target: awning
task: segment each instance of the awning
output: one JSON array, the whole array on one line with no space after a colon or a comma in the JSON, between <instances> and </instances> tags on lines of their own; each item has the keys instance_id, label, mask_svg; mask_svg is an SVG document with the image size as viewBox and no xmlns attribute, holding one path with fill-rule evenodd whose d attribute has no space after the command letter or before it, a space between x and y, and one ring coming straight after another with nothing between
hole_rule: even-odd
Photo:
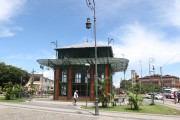
<instances>
[{"instance_id":1,"label":"awning","mask_svg":"<svg viewBox=\"0 0 180 120\"><path fill-rule=\"evenodd\" d=\"M36 61L41 65L46 66L51 68L55 68L55 66L59 66L80 65L86 65L84 64L88 63L92 65L95 64L95 58L67 58L63 59L40 59ZM129 60L124 58L115 58L109 57L105 57L103 58L97 58L97 65L100 64L107 64L111 65L112 71L113 72L117 72L126 71L128 66Z\"/></svg>"}]
</instances>

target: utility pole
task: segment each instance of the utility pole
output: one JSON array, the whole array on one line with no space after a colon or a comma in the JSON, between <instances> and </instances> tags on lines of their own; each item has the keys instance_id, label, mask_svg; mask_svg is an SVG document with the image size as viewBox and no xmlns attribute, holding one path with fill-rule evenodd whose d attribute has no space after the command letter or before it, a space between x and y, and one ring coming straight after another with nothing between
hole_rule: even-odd
<instances>
[{"instance_id":1,"label":"utility pole","mask_svg":"<svg viewBox=\"0 0 180 120\"><path fill-rule=\"evenodd\" d=\"M41 94L40 92L41 96L42 98L43 92L43 87L44 75L43 74L44 70L44 66L42 65L40 65L41 70L42 68L42 73L41 86Z\"/></svg>"},{"instance_id":2,"label":"utility pole","mask_svg":"<svg viewBox=\"0 0 180 120\"><path fill-rule=\"evenodd\" d=\"M142 66L141 62L143 61L140 61L141 73L140 86L140 92L141 90L141 86L142 74Z\"/></svg>"},{"instance_id":3,"label":"utility pole","mask_svg":"<svg viewBox=\"0 0 180 120\"><path fill-rule=\"evenodd\" d=\"M151 72L154 72L152 71L151 70L151 63L154 63L155 61L155 59L153 58L149 58L149 76L151 80L151 104L154 104L154 95L153 88L153 84L152 80L154 79L151 79ZM153 69L154 71L154 67L153 65Z\"/></svg>"},{"instance_id":4,"label":"utility pole","mask_svg":"<svg viewBox=\"0 0 180 120\"><path fill-rule=\"evenodd\" d=\"M163 93L164 89L163 91L163 86L162 73L162 67L160 67L161 79L161 84L162 90L163 102L164 104L164 91Z\"/></svg>"},{"instance_id":5,"label":"utility pole","mask_svg":"<svg viewBox=\"0 0 180 120\"><path fill-rule=\"evenodd\" d=\"M33 100L32 99L34 89L33 91L34 88L33 86L34 78L34 72L35 72L33 67L32 73L32 77L30 85L30 96L29 101Z\"/></svg>"}]
</instances>

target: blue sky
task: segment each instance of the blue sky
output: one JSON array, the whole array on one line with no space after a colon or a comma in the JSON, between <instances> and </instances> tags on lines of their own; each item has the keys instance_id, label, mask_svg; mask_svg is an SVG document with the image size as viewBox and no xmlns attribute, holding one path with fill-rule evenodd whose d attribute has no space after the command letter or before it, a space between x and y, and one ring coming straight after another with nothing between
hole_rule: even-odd
<instances>
[{"instance_id":1,"label":"blue sky","mask_svg":"<svg viewBox=\"0 0 180 120\"><path fill-rule=\"evenodd\" d=\"M160 67L162 66L163 74L168 74L180 77L180 9L180 0L110 0L95 0L96 6L97 30L97 43L107 45L108 38L114 39L114 44L110 44L112 45L115 56L120 58L124 57L130 60L126 75L126 79L131 79L131 70L135 70L140 75L141 66L140 65L140 61L142 61L142 76L149 75L149 59L154 58L155 73L160 75ZM0 61L26 70L30 73L33 69L37 72L41 72L39 65L35 60L40 59L55 58L54 46L50 43L58 40L58 47L68 46L85 42L89 39L89 42L94 42L93 37L93 29L87 30L85 27L87 17L90 17L92 22L93 13L87 6L85 0L10 0L0 0ZM116 73L114 76L114 85L118 87L121 78L124 78L122 73ZM53 74L52 71L44 71L45 76L51 78Z\"/></svg>"}]
</instances>

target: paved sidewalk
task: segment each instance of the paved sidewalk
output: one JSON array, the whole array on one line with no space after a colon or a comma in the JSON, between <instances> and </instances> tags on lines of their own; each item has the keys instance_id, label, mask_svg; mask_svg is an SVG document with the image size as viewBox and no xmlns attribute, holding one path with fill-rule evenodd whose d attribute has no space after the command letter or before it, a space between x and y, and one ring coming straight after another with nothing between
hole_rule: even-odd
<instances>
[{"instance_id":1,"label":"paved sidewalk","mask_svg":"<svg viewBox=\"0 0 180 120\"><path fill-rule=\"evenodd\" d=\"M175 103L173 102L165 101L165 103L164 104L169 106L180 110L180 103L173 104Z\"/></svg>"},{"instance_id":2,"label":"paved sidewalk","mask_svg":"<svg viewBox=\"0 0 180 120\"><path fill-rule=\"evenodd\" d=\"M17 103L19 104L9 103L4 103L0 102L0 109L2 106L6 107L20 110L19 109L24 110L20 112L23 112L28 109L28 110L32 110L32 112L35 112L38 113L38 111L43 111L46 113L45 116L49 114L50 115L53 113L57 113L65 118L60 120L66 120L67 118L70 120L72 120L81 116L81 118L84 118L89 120L94 119L102 120L106 119L111 120L122 120L146 120L180 120L180 116L172 115L147 114L135 113L117 112L111 112L103 111L99 111L99 116L95 116L94 114L94 110L85 110L80 108L81 106L85 106L87 104L84 102L79 102L78 101L77 106L74 106L73 107L72 102L54 101L50 100L52 99L33 99L35 100L31 101L30 102L38 104L44 104L44 106L37 106L25 104ZM170 103L166 102L164 103L168 105L169 106L174 106L172 107L180 106L180 104L174 104L174 105L169 102ZM64 109L63 106L68 106L71 108L69 109ZM88 107L89 106L93 105L93 103L88 103ZM55 119L56 116L51 116ZM46 120L46 118L41 118L44 120ZM43 114L42 112L38 114ZM38 116L34 116L32 117L37 117ZM30 120L28 119L23 119L26 120ZM13 120L15 119L11 119L9 120ZM38 120L42 120L41 119L38 119ZM8 112L7 110L6 112ZM32 113L34 114L36 113ZM67 115L68 113L68 117ZM33 118L35 119L37 118Z\"/></svg>"}]
</instances>

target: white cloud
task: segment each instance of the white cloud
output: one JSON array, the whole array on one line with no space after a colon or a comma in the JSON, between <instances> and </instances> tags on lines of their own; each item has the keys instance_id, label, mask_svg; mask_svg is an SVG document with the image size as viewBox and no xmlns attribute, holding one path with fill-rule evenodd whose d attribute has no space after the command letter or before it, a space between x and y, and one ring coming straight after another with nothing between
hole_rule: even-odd
<instances>
[{"instance_id":1,"label":"white cloud","mask_svg":"<svg viewBox=\"0 0 180 120\"><path fill-rule=\"evenodd\" d=\"M0 28L0 37L8 37L16 35L8 28Z\"/></svg>"},{"instance_id":2,"label":"white cloud","mask_svg":"<svg viewBox=\"0 0 180 120\"><path fill-rule=\"evenodd\" d=\"M19 14L20 11L26 1L27 0L1 0L0 3L1 4L0 11L0 21L8 21L13 17L18 14Z\"/></svg>"},{"instance_id":3,"label":"white cloud","mask_svg":"<svg viewBox=\"0 0 180 120\"><path fill-rule=\"evenodd\" d=\"M17 54L15 55L14 55L3 57L4 60L13 59L17 58L21 58L23 56L21 54Z\"/></svg>"},{"instance_id":4,"label":"white cloud","mask_svg":"<svg viewBox=\"0 0 180 120\"><path fill-rule=\"evenodd\" d=\"M54 71L51 69L47 70L44 70L43 75L45 75L43 76L52 80L54 80Z\"/></svg>"},{"instance_id":5,"label":"white cloud","mask_svg":"<svg viewBox=\"0 0 180 120\"><path fill-rule=\"evenodd\" d=\"M180 0L147 0L149 1L139 0L134 1L126 0L112 0L114 1L108 0L97 0L96 3L96 13L98 21L101 21L97 25L97 29L105 26L107 30L112 31L109 35L108 33L107 36L114 39L115 45L111 44L113 48L113 53L115 53L115 57L123 57L122 54L124 54L124 57L130 60L127 72L129 73L133 69L135 70L140 69L140 65L139 61L142 60L143 72L147 71L147 74L143 73L144 75L148 75L148 67L149 58L154 58L156 67L169 64L175 64L180 62L180 53L177 52L180 51L179 44L180 46L180 37L178 29L176 29L180 27ZM119 85L120 82L114 81L115 86ZM119 76L118 75L117 80L119 80L123 74ZM110 30L115 26L116 27L114 30ZM136 20L138 22L131 23ZM105 44L107 46L107 39ZM106 22L110 20L113 21ZM111 26L107 25L110 24Z\"/></svg>"},{"instance_id":6,"label":"white cloud","mask_svg":"<svg viewBox=\"0 0 180 120\"><path fill-rule=\"evenodd\" d=\"M163 1L165 0L161 0L159 1L151 3L155 6L156 11L157 12L155 13L160 15L156 15L160 18L161 22L169 26L173 26L180 27L180 2L179 0L169 0Z\"/></svg>"},{"instance_id":7,"label":"white cloud","mask_svg":"<svg viewBox=\"0 0 180 120\"><path fill-rule=\"evenodd\" d=\"M118 14L120 10L120 9L127 8L132 5L137 3L141 1L139 0L134 1L130 0L112 0L114 1L110 0L98 0L94 2L96 2L96 4L97 14L102 15L108 17L110 17L106 15L108 14L112 15L110 16Z\"/></svg>"},{"instance_id":8,"label":"white cloud","mask_svg":"<svg viewBox=\"0 0 180 120\"><path fill-rule=\"evenodd\" d=\"M163 24L166 26L173 26L180 27L180 0L159 0L157 1L153 0L149 0L145 2L144 0L134 0L136 1L128 0L120 0L122 1L116 0L112 0L114 1L108 0L99 0L97 1L96 2L96 9L97 19L101 19L101 25L103 21L107 21L109 19L119 19L119 21L128 21L134 19L138 19L136 18L141 16L142 17L138 20L144 20L141 22L147 22L148 20L152 20L154 21L150 24ZM138 11L133 11L130 9L134 9ZM132 18L133 14L136 17ZM145 7L142 7L142 3ZM148 17L150 19L145 19ZM148 9L144 9L147 7Z\"/></svg>"},{"instance_id":9,"label":"white cloud","mask_svg":"<svg viewBox=\"0 0 180 120\"><path fill-rule=\"evenodd\" d=\"M180 42L180 38L178 37L171 40L170 41L166 40L166 36L162 32L154 30L145 26L143 26L138 23L133 23L135 24L126 25L122 27L117 28L110 34L118 41L115 45L113 49L116 54L116 56L121 57L123 56L120 54L124 53L126 57L127 58L131 60L132 62L137 60L143 59L147 61L147 59L153 57L158 59L159 63L163 63L167 61L168 60L164 58L169 58L171 57L173 53L177 53L179 49ZM176 58L178 59L173 61L173 62L177 62L180 61L180 59Z\"/></svg>"},{"instance_id":10,"label":"white cloud","mask_svg":"<svg viewBox=\"0 0 180 120\"><path fill-rule=\"evenodd\" d=\"M18 30L19 30L20 27L14 27L14 25L12 25L13 21L12 23L12 18L16 16L22 12L23 11L21 11L24 6L24 5L27 0L0 0L0 6L1 4L0 11L0 37L7 37L15 35L15 33L14 32Z\"/></svg>"},{"instance_id":11,"label":"white cloud","mask_svg":"<svg viewBox=\"0 0 180 120\"><path fill-rule=\"evenodd\" d=\"M4 26L0 27L0 37L9 37L14 36L16 31L19 31L24 30L20 27L2 27Z\"/></svg>"},{"instance_id":12,"label":"white cloud","mask_svg":"<svg viewBox=\"0 0 180 120\"><path fill-rule=\"evenodd\" d=\"M35 71L37 75L38 74L43 74L44 77L49 79L54 80L54 70L50 68L46 67L45 66L43 70L41 69L37 69L39 70L35 69L38 71Z\"/></svg>"},{"instance_id":13,"label":"white cloud","mask_svg":"<svg viewBox=\"0 0 180 120\"><path fill-rule=\"evenodd\" d=\"M153 29L142 25L138 23L135 23L131 24L116 28L112 33L111 31L110 35L116 40L115 45L113 45L113 52L115 53L115 57L118 57L123 58L122 54L125 54L125 58L129 59L129 64L128 69L129 75L132 69L136 70L140 68L140 65L139 60L141 60L142 61L143 69L148 72L148 68L149 58L154 58L155 60L155 66L157 67L161 66L165 64L169 64L176 63L180 62L180 57L176 57L179 55L180 56L178 53L180 50L179 46L180 44L180 37L173 38L172 40L167 40L166 35L165 33ZM119 82L120 77L114 81L114 84L118 85L118 80ZM129 78L126 79L130 79L130 75L129 76ZM170 58L174 57L173 58L173 59Z\"/></svg>"}]
</instances>

